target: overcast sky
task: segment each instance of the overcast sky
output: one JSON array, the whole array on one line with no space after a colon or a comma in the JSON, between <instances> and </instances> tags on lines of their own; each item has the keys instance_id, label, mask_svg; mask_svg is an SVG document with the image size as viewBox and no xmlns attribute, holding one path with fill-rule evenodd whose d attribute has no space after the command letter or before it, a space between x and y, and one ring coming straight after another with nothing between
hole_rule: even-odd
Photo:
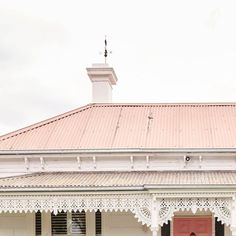
<instances>
[{"instance_id":1,"label":"overcast sky","mask_svg":"<svg viewBox=\"0 0 236 236\"><path fill-rule=\"evenodd\" d=\"M86 73L86 68L93 63L103 62L103 58L99 52L103 51L104 43L104 36L107 35L108 46L112 53L109 59L109 64L114 67L119 81L113 92L113 102L120 102L220 102L236 102L236 0L132 0L85 0L0 0L0 135L81 106L91 102L91 85Z\"/></svg>"}]
</instances>

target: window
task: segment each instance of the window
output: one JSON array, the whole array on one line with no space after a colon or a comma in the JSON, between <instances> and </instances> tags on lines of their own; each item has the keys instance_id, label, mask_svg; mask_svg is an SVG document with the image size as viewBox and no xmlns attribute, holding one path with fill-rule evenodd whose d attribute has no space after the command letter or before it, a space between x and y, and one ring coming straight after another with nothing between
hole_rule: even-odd
<instances>
[{"instance_id":1,"label":"window","mask_svg":"<svg viewBox=\"0 0 236 236\"><path fill-rule=\"evenodd\" d=\"M161 236L170 236L170 222L169 220L167 224L164 223L162 227L161 228Z\"/></svg>"},{"instance_id":2,"label":"window","mask_svg":"<svg viewBox=\"0 0 236 236\"><path fill-rule=\"evenodd\" d=\"M96 229L96 236L101 236L102 227L102 223L101 212L98 210L95 214Z\"/></svg>"},{"instance_id":3,"label":"window","mask_svg":"<svg viewBox=\"0 0 236 236\"><path fill-rule=\"evenodd\" d=\"M219 222L217 218L215 218L215 236L224 236L224 223L223 225L221 221L220 220Z\"/></svg>"},{"instance_id":4,"label":"window","mask_svg":"<svg viewBox=\"0 0 236 236\"><path fill-rule=\"evenodd\" d=\"M56 215L52 213L51 216L51 224L52 236L85 236L86 234L86 215L85 210L81 212L77 211L72 213L68 212L63 212L56 214ZM37 236L41 236L42 234L41 228L42 224L41 222L42 222L41 212L37 211L35 215L35 235ZM101 213L99 210L96 214L96 234L97 236L101 236Z\"/></svg>"},{"instance_id":5,"label":"window","mask_svg":"<svg viewBox=\"0 0 236 236\"><path fill-rule=\"evenodd\" d=\"M41 236L41 212L39 211L35 213L35 235L37 236Z\"/></svg>"},{"instance_id":6,"label":"window","mask_svg":"<svg viewBox=\"0 0 236 236\"><path fill-rule=\"evenodd\" d=\"M79 236L86 235L86 215L84 211L80 212L71 212L73 213L67 212L63 212L56 214L58 215L52 214L51 215L51 221L52 235L55 236L66 236L64 235Z\"/></svg>"},{"instance_id":7,"label":"window","mask_svg":"<svg viewBox=\"0 0 236 236\"><path fill-rule=\"evenodd\" d=\"M72 235L86 235L86 215L84 211L80 212L72 212L72 224L71 231Z\"/></svg>"},{"instance_id":8,"label":"window","mask_svg":"<svg viewBox=\"0 0 236 236\"><path fill-rule=\"evenodd\" d=\"M66 212L62 212L57 214L56 215L52 213L51 216L51 223L52 235L67 235L67 214Z\"/></svg>"}]
</instances>

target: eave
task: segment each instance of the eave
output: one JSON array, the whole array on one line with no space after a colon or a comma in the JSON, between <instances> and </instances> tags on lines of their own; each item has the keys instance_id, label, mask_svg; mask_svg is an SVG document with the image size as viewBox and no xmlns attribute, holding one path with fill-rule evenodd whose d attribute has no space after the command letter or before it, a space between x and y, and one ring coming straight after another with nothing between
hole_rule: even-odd
<instances>
[{"instance_id":1,"label":"eave","mask_svg":"<svg viewBox=\"0 0 236 236\"><path fill-rule=\"evenodd\" d=\"M180 153L178 154L185 153L192 153L196 154L200 153L229 154L235 154L236 152L236 148L175 148L169 147L171 148L118 148L96 149L58 149L26 150L0 150L0 155L32 155L37 154L41 155L50 154L78 154L76 155L85 154L155 154Z\"/></svg>"}]
</instances>

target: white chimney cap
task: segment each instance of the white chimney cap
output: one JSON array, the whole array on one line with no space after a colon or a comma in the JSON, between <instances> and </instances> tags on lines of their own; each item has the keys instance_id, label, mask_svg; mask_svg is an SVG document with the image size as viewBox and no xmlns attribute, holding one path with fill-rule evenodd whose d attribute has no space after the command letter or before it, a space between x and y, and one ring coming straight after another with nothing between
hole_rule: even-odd
<instances>
[{"instance_id":1,"label":"white chimney cap","mask_svg":"<svg viewBox=\"0 0 236 236\"><path fill-rule=\"evenodd\" d=\"M93 64L92 67L87 68L87 72L93 86L93 102L98 103L108 103L112 102L112 85L116 85L117 81L118 80L116 75L114 69L107 64Z\"/></svg>"},{"instance_id":2,"label":"white chimney cap","mask_svg":"<svg viewBox=\"0 0 236 236\"><path fill-rule=\"evenodd\" d=\"M87 67L87 72L89 77L91 81L92 82L100 80L102 81L106 80L110 80L109 81L112 85L116 85L117 80L118 80L116 75L114 69L107 64L92 64L92 67L88 68Z\"/></svg>"}]
</instances>

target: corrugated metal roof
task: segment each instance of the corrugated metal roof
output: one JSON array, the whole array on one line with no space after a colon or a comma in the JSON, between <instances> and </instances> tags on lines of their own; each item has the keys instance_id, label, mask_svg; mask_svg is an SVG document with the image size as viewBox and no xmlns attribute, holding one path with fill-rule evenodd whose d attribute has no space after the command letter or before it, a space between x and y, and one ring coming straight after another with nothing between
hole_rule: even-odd
<instances>
[{"instance_id":1,"label":"corrugated metal roof","mask_svg":"<svg viewBox=\"0 0 236 236\"><path fill-rule=\"evenodd\" d=\"M0 150L38 150L61 149L99 149L130 148L236 148L236 104L91 104L61 115L25 128L0 137Z\"/></svg>"},{"instance_id":2,"label":"corrugated metal roof","mask_svg":"<svg viewBox=\"0 0 236 236\"><path fill-rule=\"evenodd\" d=\"M236 185L236 171L165 171L135 171L131 172L64 172L38 173L14 177L0 178L0 189L19 188L63 188L98 187L142 187L145 185L154 185L159 186L168 185L178 187L178 185L198 185L202 186L211 185L219 186L230 185Z\"/></svg>"}]
</instances>

